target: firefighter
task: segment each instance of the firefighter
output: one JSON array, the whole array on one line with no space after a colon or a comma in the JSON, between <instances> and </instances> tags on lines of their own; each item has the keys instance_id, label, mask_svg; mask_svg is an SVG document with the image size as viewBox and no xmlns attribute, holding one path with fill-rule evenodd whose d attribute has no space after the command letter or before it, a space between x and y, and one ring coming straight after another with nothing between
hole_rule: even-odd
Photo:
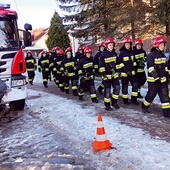
<instances>
[{"instance_id":1,"label":"firefighter","mask_svg":"<svg viewBox=\"0 0 170 170\"><path fill-rule=\"evenodd\" d=\"M52 52L50 56L50 69L52 73L54 82L58 85L59 83L56 79L56 68L54 66L55 61L57 57L56 50L56 48L52 48Z\"/></svg>"},{"instance_id":2,"label":"firefighter","mask_svg":"<svg viewBox=\"0 0 170 170\"><path fill-rule=\"evenodd\" d=\"M52 81L51 80L51 73L50 60L50 56L49 51L46 51L46 55L48 56L49 60L49 69L48 74L49 72L48 76L48 80Z\"/></svg>"},{"instance_id":3,"label":"firefighter","mask_svg":"<svg viewBox=\"0 0 170 170\"><path fill-rule=\"evenodd\" d=\"M147 57L145 50L143 50L143 43L141 39L137 39L136 41L135 39L135 45L133 49L133 54L135 59L137 63L137 69L138 85L138 98L143 98L143 97L140 92L141 87L145 84L146 80L146 76L144 68L145 68L146 55Z\"/></svg>"},{"instance_id":4,"label":"firefighter","mask_svg":"<svg viewBox=\"0 0 170 170\"><path fill-rule=\"evenodd\" d=\"M160 100L162 104L162 109L164 118L165 117L170 117L170 103L168 94L169 90L168 89L168 81L169 71L167 67L166 56L165 58L164 52L166 41L166 40L163 36L159 36L154 39L154 47L152 51L147 57L147 65L148 75L147 79L148 85L148 91L142 103L142 109L144 113L147 113L150 105L157 94L159 95Z\"/></svg>"},{"instance_id":5,"label":"firefighter","mask_svg":"<svg viewBox=\"0 0 170 170\"><path fill-rule=\"evenodd\" d=\"M109 111L113 110L110 105L111 104L117 109L119 109L120 108L118 104L117 103L119 95L120 89L120 84L118 78L118 71L119 67L117 55L114 48L115 46L115 42L113 38L108 38L106 41L106 50L102 52L101 56L100 54L99 69L100 73L101 73L104 84L104 100L105 108L108 112ZM113 86L113 92L111 96L111 93L111 86Z\"/></svg>"},{"instance_id":6,"label":"firefighter","mask_svg":"<svg viewBox=\"0 0 170 170\"><path fill-rule=\"evenodd\" d=\"M43 82L44 87L47 88L48 88L48 80L49 76L48 78L49 74L49 58L46 51L45 50L41 52L41 56L39 60L38 61L38 68L39 72L42 72Z\"/></svg>"},{"instance_id":7,"label":"firefighter","mask_svg":"<svg viewBox=\"0 0 170 170\"><path fill-rule=\"evenodd\" d=\"M73 57L72 52L72 48L70 47L68 47L65 52L66 56L62 61L61 64L60 71L61 71L64 78L64 87L66 94L69 94L69 82L71 79L72 89L74 96L77 96L78 95L77 90L76 76L76 72L77 68L75 63L75 59Z\"/></svg>"},{"instance_id":8,"label":"firefighter","mask_svg":"<svg viewBox=\"0 0 170 170\"><path fill-rule=\"evenodd\" d=\"M61 50L58 50L56 51L57 55L54 65L54 68L56 68L56 81L58 82L58 86L63 93L64 91L64 77L62 75L61 68L60 70L62 60L64 59L64 51L60 49Z\"/></svg>"},{"instance_id":9,"label":"firefighter","mask_svg":"<svg viewBox=\"0 0 170 170\"><path fill-rule=\"evenodd\" d=\"M137 102L138 92L138 80L136 72L137 70L137 64L134 58L132 51L132 39L128 37L124 39L124 45L121 47L119 56L119 60L121 71L121 75L120 73L121 78L122 88L122 97L125 105L126 104L130 104L130 102L128 100L128 86L129 82L130 82L132 86L131 101L133 104L138 105L139 105L138 100Z\"/></svg>"},{"instance_id":10,"label":"firefighter","mask_svg":"<svg viewBox=\"0 0 170 170\"><path fill-rule=\"evenodd\" d=\"M26 53L26 57L25 58L27 71L29 80L29 82L32 86L33 85L33 81L35 76L35 71L37 68L37 64L35 58L33 56L31 51L27 51Z\"/></svg>"},{"instance_id":11,"label":"firefighter","mask_svg":"<svg viewBox=\"0 0 170 170\"><path fill-rule=\"evenodd\" d=\"M79 100L83 100L83 96L86 85L87 83L88 85L88 86L90 93L92 102L97 103L98 103L98 101L96 95L96 90L94 84L94 77L95 79L94 74L95 76L94 70L94 66L92 54L92 49L90 47L86 47L84 50L84 56L78 63L78 73L80 77L80 83L78 91L79 99Z\"/></svg>"},{"instance_id":12,"label":"firefighter","mask_svg":"<svg viewBox=\"0 0 170 170\"><path fill-rule=\"evenodd\" d=\"M99 73L99 61L101 53L105 50L106 46L105 42L101 42L99 45L99 50L94 57L94 64L95 74L98 75ZM98 88L99 93L102 94L104 93L102 92L104 88L104 86L103 81L102 81Z\"/></svg>"},{"instance_id":13,"label":"firefighter","mask_svg":"<svg viewBox=\"0 0 170 170\"><path fill-rule=\"evenodd\" d=\"M77 62L77 66L79 61L79 60L82 55L83 55L83 51L84 51L82 46L79 46L76 53L75 54L75 61Z\"/></svg>"}]
</instances>

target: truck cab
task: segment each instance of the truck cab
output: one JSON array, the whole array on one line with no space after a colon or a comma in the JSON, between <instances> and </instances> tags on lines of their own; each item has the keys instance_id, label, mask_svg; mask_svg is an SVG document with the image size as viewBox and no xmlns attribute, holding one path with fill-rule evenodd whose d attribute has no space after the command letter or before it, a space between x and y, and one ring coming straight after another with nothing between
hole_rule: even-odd
<instances>
[{"instance_id":1,"label":"truck cab","mask_svg":"<svg viewBox=\"0 0 170 170\"><path fill-rule=\"evenodd\" d=\"M29 24L25 24L25 26L26 30L19 30L17 24L17 19L18 17L16 11L10 10L10 5L8 4L0 4L0 76L1 80L5 83L7 87L7 91L2 99L1 104L9 104L10 109L13 110L20 110L24 109L25 104L25 100L27 96L26 76L22 74L26 72L26 65L23 52L22 47L25 47L31 45L31 41L30 38L31 34L28 30L32 30L32 26ZM22 34L22 36L19 35Z\"/></svg>"}]
</instances>

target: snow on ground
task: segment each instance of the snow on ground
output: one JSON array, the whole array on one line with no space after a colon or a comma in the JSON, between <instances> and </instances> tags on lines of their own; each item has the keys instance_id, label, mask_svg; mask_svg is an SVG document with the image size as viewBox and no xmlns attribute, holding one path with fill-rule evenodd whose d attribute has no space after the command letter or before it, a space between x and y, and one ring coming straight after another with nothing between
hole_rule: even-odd
<instances>
[{"instance_id":1,"label":"snow on ground","mask_svg":"<svg viewBox=\"0 0 170 170\"><path fill-rule=\"evenodd\" d=\"M61 133L67 140L65 147L89 160L89 165L94 165L92 166L99 170L105 169L110 170L116 169L117 170L144 170L148 169L153 170L157 169L162 170L169 170L170 144L165 141L158 138L153 138L148 134L142 130L138 128L134 128L126 125L121 124L118 120L103 115L103 122L106 132L107 137L116 149L98 152L93 152L93 149L91 143L95 140L97 124L97 117L99 110L95 107L101 107L101 103L96 104L96 106L92 105L82 106L81 102L69 99L55 95L29 89L28 90L28 96L36 96L38 95L43 97L32 99L34 100L27 100L27 105L32 111L41 113L41 119L44 120L47 125L57 133ZM134 110L124 110L123 111L128 113Z\"/></svg>"}]
</instances>

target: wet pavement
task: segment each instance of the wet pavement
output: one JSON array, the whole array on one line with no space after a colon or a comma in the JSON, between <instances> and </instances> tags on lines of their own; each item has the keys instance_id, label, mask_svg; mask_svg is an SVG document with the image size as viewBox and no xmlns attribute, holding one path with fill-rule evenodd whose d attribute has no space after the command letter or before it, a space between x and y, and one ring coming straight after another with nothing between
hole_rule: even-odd
<instances>
[{"instance_id":1,"label":"wet pavement","mask_svg":"<svg viewBox=\"0 0 170 170\"><path fill-rule=\"evenodd\" d=\"M67 147L67 142L68 138L51 127L49 125L46 121L46 118L42 119L41 114L44 112L43 105L41 110L30 111L30 108L26 104L25 111L12 111L7 107L2 107L0 114L0 170L25 170L29 169L34 170L55 170L57 169L92 170L96 169L92 166L88 167L88 159L86 159L77 152L73 151ZM160 107L156 105L152 105L150 109L151 113L143 114L139 106L129 105L125 109L120 98L119 103L121 107L119 110L115 110L111 113L104 110L103 100L103 96L98 94L101 105L101 107L97 107L95 108L99 113L103 112L103 115L117 119L121 124L125 124L129 126L139 128L150 134L154 138L170 142L170 119L165 118L161 115L161 111ZM37 84L33 86L28 86L28 90L30 88L34 90L46 92L50 94L55 94L61 96L65 98L70 99L77 101L78 99L77 97L73 97L64 93L59 91L54 83L51 83L50 88L45 89L41 84ZM82 104L82 108L89 108L89 103L88 96L89 95L85 94L85 100ZM33 100L44 96L38 95L28 96L27 100Z\"/></svg>"}]
</instances>

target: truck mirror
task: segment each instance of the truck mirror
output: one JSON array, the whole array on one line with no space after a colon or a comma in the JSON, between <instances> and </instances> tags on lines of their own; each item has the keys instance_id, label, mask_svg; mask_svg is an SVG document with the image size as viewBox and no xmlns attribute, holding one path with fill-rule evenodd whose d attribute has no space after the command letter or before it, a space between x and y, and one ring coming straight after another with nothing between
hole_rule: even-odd
<instances>
[{"instance_id":1,"label":"truck mirror","mask_svg":"<svg viewBox=\"0 0 170 170\"><path fill-rule=\"evenodd\" d=\"M24 45L25 47L33 45L32 44L32 37L30 32L26 30L24 30L23 35Z\"/></svg>"},{"instance_id":2,"label":"truck mirror","mask_svg":"<svg viewBox=\"0 0 170 170\"><path fill-rule=\"evenodd\" d=\"M24 29L27 30L32 30L32 25L27 23L24 24Z\"/></svg>"}]
</instances>

